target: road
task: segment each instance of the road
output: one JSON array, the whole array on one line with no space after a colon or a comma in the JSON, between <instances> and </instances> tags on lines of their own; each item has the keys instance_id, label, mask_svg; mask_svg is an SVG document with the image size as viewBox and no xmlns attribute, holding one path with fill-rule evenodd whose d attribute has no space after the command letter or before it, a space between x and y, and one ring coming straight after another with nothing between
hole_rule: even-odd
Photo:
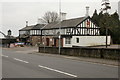
<instances>
[{"instance_id":1,"label":"road","mask_svg":"<svg viewBox=\"0 0 120 80\"><path fill-rule=\"evenodd\" d=\"M88 63L88 62L76 60L68 59L63 57L59 57L44 55L42 55L30 54L34 52L32 49L33 48L21 48L23 49L15 48L10 49L4 48L3 47L2 54L2 77L5 78L118 78L118 67L114 66L99 64L95 64L91 62Z\"/></svg>"}]
</instances>

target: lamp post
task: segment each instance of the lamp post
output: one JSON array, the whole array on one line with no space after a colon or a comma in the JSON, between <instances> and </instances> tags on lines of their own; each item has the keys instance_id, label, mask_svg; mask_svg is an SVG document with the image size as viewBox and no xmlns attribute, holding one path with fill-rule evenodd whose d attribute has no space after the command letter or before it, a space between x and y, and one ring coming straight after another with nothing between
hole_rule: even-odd
<instances>
[{"instance_id":1,"label":"lamp post","mask_svg":"<svg viewBox=\"0 0 120 80\"><path fill-rule=\"evenodd\" d=\"M61 13L60 15L61 11L61 0L59 0L59 15L60 19L59 32L58 36L59 40L59 54L61 54Z\"/></svg>"},{"instance_id":2,"label":"lamp post","mask_svg":"<svg viewBox=\"0 0 120 80\"><path fill-rule=\"evenodd\" d=\"M59 39L59 54L61 54L61 36L59 31L59 37L58 35Z\"/></svg>"},{"instance_id":3,"label":"lamp post","mask_svg":"<svg viewBox=\"0 0 120 80\"><path fill-rule=\"evenodd\" d=\"M106 26L106 47L107 49L107 45L108 39L107 40L108 34L108 28Z\"/></svg>"},{"instance_id":4,"label":"lamp post","mask_svg":"<svg viewBox=\"0 0 120 80\"><path fill-rule=\"evenodd\" d=\"M46 33L44 32L45 36L44 36L44 53L45 53L45 47L46 47ZM45 30L44 30L45 31Z\"/></svg>"}]
</instances>

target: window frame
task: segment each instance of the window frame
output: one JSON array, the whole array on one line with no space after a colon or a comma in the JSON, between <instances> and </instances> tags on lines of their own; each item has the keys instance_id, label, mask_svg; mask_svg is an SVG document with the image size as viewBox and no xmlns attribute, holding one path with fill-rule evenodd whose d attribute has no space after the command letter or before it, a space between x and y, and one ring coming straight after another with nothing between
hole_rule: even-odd
<instances>
[{"instance_id":1,"label":"window frame","mask_svg":"<svg viewBox=\"0 0 120 80\"><path fill-rule=\"evenodd\" d=\"M65 44L71 44L71 38L65 38Z\"/></svg>"}]
</instances>

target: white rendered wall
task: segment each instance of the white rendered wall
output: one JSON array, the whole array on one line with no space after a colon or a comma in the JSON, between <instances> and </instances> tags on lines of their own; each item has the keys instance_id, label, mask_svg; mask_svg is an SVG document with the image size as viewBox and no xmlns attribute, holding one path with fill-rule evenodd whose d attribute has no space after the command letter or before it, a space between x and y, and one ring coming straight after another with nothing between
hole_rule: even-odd
<instances>
[{"instance_id":1,"label":"white rendered wall","mask_svg":"<svg viewBox=\"0 0 120 80\"><path fill-rule=\"evenodd\" d=\"M72 46L93 46L102 45L106 45L106 36L73 36L72 39ZM110 45L110 38L111 40L110 36L108 36L108 40L107 44ZM79 43L76 42L76 38L79 38Z\"/></svg>"}]
</instances>

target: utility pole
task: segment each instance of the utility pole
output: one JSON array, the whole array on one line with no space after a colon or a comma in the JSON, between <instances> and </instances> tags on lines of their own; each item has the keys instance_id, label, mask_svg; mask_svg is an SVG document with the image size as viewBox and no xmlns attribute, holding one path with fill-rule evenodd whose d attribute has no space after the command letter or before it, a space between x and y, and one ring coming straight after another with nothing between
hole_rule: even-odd
<instances>
[{"instance_id":1,"label":"utility pole","mask_svg":"<svg viewBox=\"0 0 120 80\"><path fill-rule=\"evenodd\" d=\"M108 29L106 27L106 48L107 48L108 36Z\"/></svg>"},{"instance_id":2,"label":"utility pole","mask_svg":"<svg viewBox=\"0 0 120 80\"><path fill-rule=\"evenodd\" d=\"M59 41L59 54L61 54L61 13L60 15L61 11L61 0L59 0L59 15L60 19L59 32L59 37L58 35Z\"/></svg>"},{"instance_id":3,"label":"utility pole","mask_svg":"<svg viewBox=\"0 0 120 80\"><path fill-rule=\"evenodd\" d=\"M44 52L45 54L46 42L46 34L44 29Z\"/></svg>"},{"instance_id":4,"label":"utility pole","mask_svg":"<svg viewBox=\"0 0 120 80\"><path fill-rule=\"evenodd\" d=\"M44 54L45 52L45 46L46 46L45 42L46 40L44 36Z\"/></svg>"}]
</instances>

